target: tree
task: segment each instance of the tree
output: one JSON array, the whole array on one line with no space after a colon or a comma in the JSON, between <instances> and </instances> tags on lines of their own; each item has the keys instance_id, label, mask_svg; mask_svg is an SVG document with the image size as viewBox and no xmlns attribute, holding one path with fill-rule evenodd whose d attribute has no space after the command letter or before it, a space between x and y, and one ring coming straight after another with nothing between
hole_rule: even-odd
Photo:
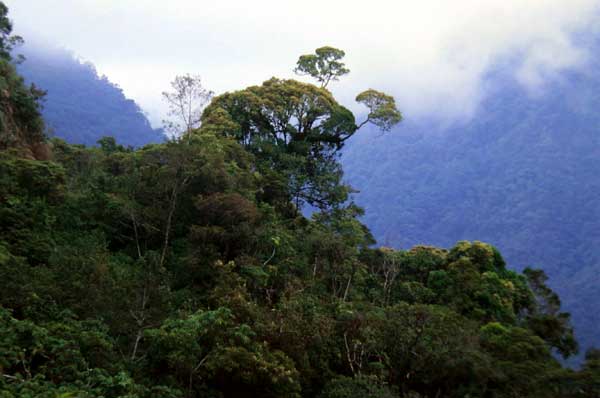
<instances>
[{"instance_id":1,"label":"tree","mask_svg":"<svg viewBox=\"0 0 600 398\"><path fill-rule=\"evenodd\" d=\"M267 174L276 173L283 181L286 200L292 199L298 207L304 202L320 207L326 207L346 200L348 191L341 183L341 170L335 156L344 143L356 130L355 118L350 111L338 103L328 90L297 81L273 78L258 86L253 86L243 90L224 94L215 98L205 110L202 117L203 129L234 138L255 155L261 166L261 171Z\"/></svg>"},{"instance_id":2,"label":"tree","mask_svg":"<svg viewBox=\"0 0 600 398\"><path fill-rule=\"evenodd\" d=\"M585 361L581 370L578 375L578 386L581 394L577 397L588 398L596 397L600 396L600 349L591 348L586 352Z\"/></svg>"},{"instance_id":3,"label":"tree","mask_svg":"<svg viewBox=\"0 0 600 398\"><path fill-rule=\"evenodd\" d=\"M254 396L269 397L298 397L299 388L297 380L298 376L292 361L279 351L270 351L267 345L254 340L255 333L249 325L236 323L234 315L230 309L222 307L212 311L200 310L183 318L167 319L159 329L148 330L146 333L150 342L149 359L153 362L175 374L180 386L186 388L188 397L201 396L197 393L211 387L219 391L225 392L225 396L250 397Z\"/></svg>"},{"instance_id":4,"label":"tree","mask_svg":"<svg viewBox=\"0 0 600 398\"><path fill-rule=\"evenodd\" d=\"M245 146L253 150L266 144L283 149L287 152L305 155L312 149L340 149L342 145L356 130L355 118L350 111L339 104L328 90L294 80L271 78L259 86L252 86L236 92L226 93L215 98L203 113L202 122L209 128L215 129L226 135L235 138Z\"/></svg>"},{"instance_id":5,"label":"tree","mask_svg":"<svg viewBox=\"0 0 600 398\"><path fill-rule=\"evenodd\" d=\"M308 75L314 78L321 84L321 88L326 88L331 81L337 81L342 76L349 73L350 71L341 60L345 55L344 51L328 46L315 49L315 54L302 55L297 62L297 67L293 70L300 75ZM368 123L372 123L384 131L388 131L403 119L400 112L397 108L393 97L381 92L371 89L361 92L356 98L356 101L363 104L369 108L369 113L366 120L357 126L357 130Z\"/></svg>"},{"instance_id":6,"label":"tree","mask_svg":"<svg viewBox=\"0 0 600 398\"><path fill-rule=\"evenodd\" d=\"M384 321L377 330L374 339L380 360L389 374L389 380L400 387L404 396L409 396L410 391L417 391L428 397L450 397L450 390L459 390L463 384L469 383L471 378L476 378L479 383L485 384L486 380L474 372L474 364L480 360L476 336L476 323L454 312L446 307L420 304L411 305L402 303L385 308L383 316Z\"/></svg>"},{"instance_id":7,"label":"tree","mask_svg":"<svg viewBox=\"0 0 600 398\"><path fill-rule=\"evenodd\" d=\"M342 173L336 155L346 142L360 127L370 122L388 131L393 125L401 120L400 112L396 109L393 97L371 90L361 98L371 109L368 119L357 126L354 116L348 109L339 104L327 89L298 81L272 78L261 85L217 96L202 114L202 122L205 129L234 138L263 162L265 172L274 170L284 179L287 190L285 196L292 199L298 209L303 202L323 209L346 201L351 188L341 184ZM322 78L329 80L340 74Z\"/></svg>"},{"instance_id":8,"label":"tree","mask_svg":"<svg viewBox=\"0 0 600 398\"><path fill-rule=\"evenodd\" d=\"M544 397L563 396L552 394L557 387L550 378L560 369L560 365L553 357L551 351L546 343L529 329L501 324L496 322L491 322L481 327L479 339L483 349L492 357L492 367L494 371L490 373L491 379L488 386L489 396L528 397Z\"/></svg>"},{"instance_id":9,"label":"tree","mask_svg":"<svg viewBox=\"0 0 600 398\"><path fill-rule=\"evenodd\" d=\"M298 59L296 68L293 70L299 75L308 75L314 78L321 84L321 88L326 88L331 81L337 81L342 76L350 72L340 60L345 56L345 52L341 50L328 46L324 46L315 50L315 54L309 54L303 55Z\"/></svg>"},{"instance_id":10,"label":"tree","mask_svg":"<svg viewBox=\"0 0 600 398\"><path fill-rule=\"evenodd\" d=\"M402 120L402 116L395 103L395 99L391 96L381 92L371 89L361 92L356 98L356 101L365 105L369 110L366 120L359 124L357 128L360 128L366 124L371 123L377 126L383 131L388 131Z\"/></svg>"},{"instance_id":11,"label":"tree","mask_svg":"<svg viewBox=\"0 0 600 398\"><path fill-rule=\"evenodd\" d=\"M326 86L330 82L350 72L341 61L345 53L341 50L330 47L321 47L313 54L300 56L295 73L309 75L321 82L321 87L296 81L273 78L257 86L216 97L202 114L202 122L206 128L236 139L257 156L266 160L271 168L295 170L286 178L292 183L300 181L297 189L304 190L316 181L315 170L329 164L328 172L320 176L335 173L335 155L349 138L361 127L371 122L386 132L403 119L392 96L370 89L359 95L356 100L369 107L369 114L365 121L357 125L353 114L337 102ZM313 160L307 163L299 159ZM300 167L306 170L298 172ZM310 199L308 203L317 201Z\"/></svg>"},{"instance_id":12,"label":"tree","mask_svg":"<svg viewBox=\"0 0 600 398\"><path fill-rule=\"evenodd\" d=\"M319 398L343 398L350 397L373 398L393 398L398 396L395 392L375 380L364 377L351 378L342 376L335 379L330 382L319 396Z\"/></svg>"},{"instance_id":13,"label":"tree","mask_svg":"<svg viewBox=\"0 0 600 398\"><path fill-rule=\"evenodd\" d=\"M527 278L529 286L534 295L536 300L535 304L529 314L527 319L529 326L535 333L546 341L551 346L557 349L560 354L565 358L578 352L578 345L575 339L573 328L570 323L570 314L561 311L561 302L559 296L545 284L548 278L543 270L526 268L523 272Z\"/></svg>"},{"instance_id":14,"label":"tree","mask_svg":"<svg viewBox=\"0 0 600 398\"><path fill-rule=\"evenodd\" d=\"M162 92L163 98L167 103L169 107L168 115L174 119L170 121L165 121L166 129L174 135L183 133L187 133L200 126L202 112L205 106L213 96L213 92L203 87L200 75L187 75L176 76L171 85L173 91L169 92Z\"/></svg>"},{"instance_id":15,"label":"tree","mask_svg":"<svg viewBox=\"0 0 600 398\"><path fill-rule=\"evenodd\" d=\"M12 22L7 16L8 12L8 7L3 3L5 2L0 1L0 58L10 61L12 59L11 52L13 48L23 43L23 39L19 36L11 35L13 27ZM22 61L23 57L19 55L17 58L17 61Z\"/></svg>"},{"instance_id":16,"label":"tree","mask_svg":"<svg viewBox=\"0 0 600 398\"><path fill-rule=\"evenodd\" d=\"M11 35L12 29L12 23L7 17L8 9L4 3L0 1L0 87L3 87L0 91L0 149L15 148L25 157L41 159L49 156L49 150L44 144L45 139L44 124L40 112L40 100L46 94L41 90L32 85L27 88L22 77L17 72L11 54L12 49L23 42L21 37ZM22 61L22 57L18 57L17 62Z\"/></svg>"}]
</instances>

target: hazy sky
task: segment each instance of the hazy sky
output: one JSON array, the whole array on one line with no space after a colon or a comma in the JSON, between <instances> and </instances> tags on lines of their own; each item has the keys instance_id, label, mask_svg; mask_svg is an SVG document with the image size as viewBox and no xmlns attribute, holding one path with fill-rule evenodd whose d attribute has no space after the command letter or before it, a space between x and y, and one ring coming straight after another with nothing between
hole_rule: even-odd
<instances>
[{"instance_id":1,"label":"hazy sky","mask_svg":"<svg viewBox=\"0 0 600 398\"><path fill-rule=\"evenodd\" d=\"M149 113L154 124L160 121L164 110L160 94L176 74L190 73L202 75L206 87L218 92L237 89L262 82L272 76L290 77L298 56L322 45L331 45L345 50L351 74L332 87L343 103L355 109L352 99L361 90L372 87L394 94L406 116L441 114L445 116L469 116L482 96L482 76L497 62L508 59L516 61L514 75L532 90L542 87L545 81L563 70L583 66L586 61L587 51L573 42L573 37L581 33L589 36L598 30L600 0L302 0L39 0L4 0L9 7L16 31L27 39L37 37L68 48L84 59L95 64L100 73L117 83Z\"/></svg>"}]
</instances>

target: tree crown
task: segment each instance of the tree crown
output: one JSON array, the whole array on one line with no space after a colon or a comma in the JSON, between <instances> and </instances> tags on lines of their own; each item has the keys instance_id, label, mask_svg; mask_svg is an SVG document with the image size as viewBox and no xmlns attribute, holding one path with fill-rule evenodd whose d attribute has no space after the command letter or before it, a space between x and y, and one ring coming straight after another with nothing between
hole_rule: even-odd
<instances>
[{"instance_id":1,"label":"tree crown","mask_svg":"<svg viewBox=\"0 0 600 398\"><path fill-rule=\"evenodd\" d=\"M328 46L317 48L314 54L308 54L300 56L297 62L297 67L293 70L300 75L308 75L314 78L320 83L323 89L332 81L337 81L342 76L349 73L350 71L341 60L345 55L344 51Z\"/></svg>"}]
</instances>

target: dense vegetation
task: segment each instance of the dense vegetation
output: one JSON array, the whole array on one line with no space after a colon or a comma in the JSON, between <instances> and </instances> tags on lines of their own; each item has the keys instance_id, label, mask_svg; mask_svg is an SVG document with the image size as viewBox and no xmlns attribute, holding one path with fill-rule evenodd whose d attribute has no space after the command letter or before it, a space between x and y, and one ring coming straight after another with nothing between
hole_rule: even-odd
<instances>
[{"instance_id":1,"label":"dense vegetation","mask_svg":"<svg viewBox=\"0 0 600 398\"><path fill-rule=\"evenodd\" d=\"M0 133L0 150L12 148L22 156L41 159L47 157L47 149L44 143L45 136L44 131L44 122L39 112L40 108L39 99L43 96L43 92L38 89L33 85L27 86L22 78L16 71L15 64L20 61L20 57L13 59L11 52L14 47L22 43L22 38L12 35L12 23L7 17L7 7L0 1Z\"/></svg>"},{"instance_id":2,"label":"dense vegetation","mask_svg":"<svg viewBox=\"0 0 600 398\"><path fill-rule=\"evenodd\" d=\"M321 397L596 397L600 392L600 352L591 349L580 371L563 368L553 354L568 357L577 351L567 313L561 312L558 296L547 287L544 272L527 268L522 274L507 269L500 253L487 243L462 241L449 250L420 245L404 252L374 247L369 230L357 220L362 210L348 200L350 188L342 184L337 153L361 125L347 109L338 104L326 87L274 78L258 86L216 97L204 113L202 127L187 131L179 140L127 149L108 136L92 148L52 139L50 160L37 160L23 155L19 142L8 143L0 155L0 395L4 397ZM369 89L356 98L370 107L366 121L386 130L401 119L391 97ZM316 66L341 61L339 49L317 50ZM322 83L336 79L327 67L312 69ZM309 220L300 213L304 203L318 209ZM44 142L36 134L31 141Z\"/></svg>"},{"instance_id":3,"label":"dense vegetation","mask_svg":"<svg viewBox=\"0 0 600 398\"><path fill-rule=\"evenodd\" d=\"M589 68L560 74L548 80L541 92L530 94L510 76L509 67L501 68L488 77L486 98L472 120L445 128L423 120L408 120L391 134L382 137L375 132L358 136L347 144L342 161L348 182L361 191L354 199L367 210L363 219L379 242L398 248L405 248L424 243L446 247L459 240L479 239L491 242L500 249L512 269L534 266L544 269L550 277L549 284L558 291L568 311L572 313L577 336L583 347L600 344L600 312L596 309L600 298L600 230L598 226L600 211L600 181L597 176L600 165L600 74L593 64L600 59L594 57ZM597 55L598 45L590 46Z\"/></svg>"},{"instance_id":4,"label":"dense vegetation","mask_svg":"<svg viewBox=\"0 0 600 398\"><path fill-rule=\"evenodd\" d=\"M28 81L47 92L43 102L42 114L51 134L68 142L95 146L97 140L106 135L114 136L121 144L137 147L152 143L164 141L165 137L161 129L153 129L140 108L134 101L125 97L120 87L112 83L104 76L100 77L92 64L82 62L67 51L57 48L45 48L40 45L27 45L17 50L26 56L26 61L18 65L18 71Z\"/></svg>"}]
</instances>

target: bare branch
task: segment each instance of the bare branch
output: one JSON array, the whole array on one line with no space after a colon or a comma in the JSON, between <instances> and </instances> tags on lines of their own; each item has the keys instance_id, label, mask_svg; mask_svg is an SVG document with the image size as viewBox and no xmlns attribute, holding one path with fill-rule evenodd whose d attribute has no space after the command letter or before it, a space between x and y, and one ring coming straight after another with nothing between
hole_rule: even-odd
<instances>
[{"instance_id":1,"label":"bare branch","mask_svg":"<svg viewBox=\"0 0 600 398\"><path fill-rule=\"evenodd\" d=\"M163 98L169 107L168 116L172 119L164 121L165 129L175 136L180 136L200 127L201 114L204 108L212 98L214 93L203 87L200 76L187 74L186 75L178 76L171 82L171 87L173 91L162 93Z\"/></svg>"}]
</instances>

